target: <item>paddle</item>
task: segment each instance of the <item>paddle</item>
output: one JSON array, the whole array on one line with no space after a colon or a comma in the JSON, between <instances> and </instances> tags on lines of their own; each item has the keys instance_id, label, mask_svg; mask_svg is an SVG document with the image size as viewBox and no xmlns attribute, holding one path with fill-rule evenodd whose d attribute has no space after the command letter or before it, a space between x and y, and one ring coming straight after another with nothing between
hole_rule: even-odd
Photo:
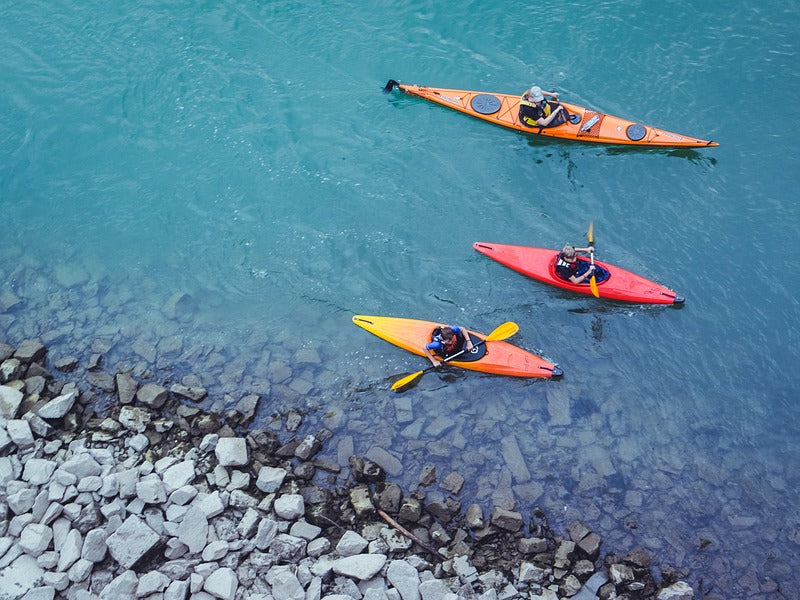
<instances>
[{"instance_id":1,"label":"paddle","mask_svg":"<svg viewBox=\"0 0 800 600\"><path fill-rule=\"evenodd\" d=\"M592 293L596 298L600 297L597 285L596 276L594 272L593 272L590 279L590 288ZM590 222L587 234L589 246L594 246L593 231L593 221ZM590 254L591 261L591 265L594 266L594 254L593 250Z\"/></svg>"},{"instance_id":2,"label":"paddle","mask_svg":"<svg viewBox=\"0 0 800 600\"><path fill-rule=\"evenodd\" d=\"M504 340L514 335L519 329L518 325L513 322L505 322L492 331L486 338L473 345L473 348L478 347L488 341L495 341ZM421 376L426 373L438 367L431 366L427 368L411 374L395 382L391 387L392 390L396 390L407 385ZM448 362L467 351L463 349L457 353L444 359L442 362Z\"/></svg>"}]
</instances>

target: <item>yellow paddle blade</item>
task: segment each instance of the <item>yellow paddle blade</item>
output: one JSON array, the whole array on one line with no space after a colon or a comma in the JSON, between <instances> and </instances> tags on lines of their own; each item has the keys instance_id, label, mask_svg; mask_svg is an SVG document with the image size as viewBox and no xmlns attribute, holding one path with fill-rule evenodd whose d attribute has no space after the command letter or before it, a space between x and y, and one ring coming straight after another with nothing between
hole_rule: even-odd
<instances>
[{"instance_id":1,"label":"yellow paddle blade","mask_svg":"<svg viewBox=\"0 0 800 600\"><path fill-rule=\"evenodd\" d=\"M394 390L403 387L422 375L424 371L420 370L399 380L392 384L391 389Z\"/></svg>"},{"instance_id":2,"label":"yellow paddle blade","mask_svg":"<svg viewBox=\"0 0 800 600\"><path fill-rule=\"evenodd\" d=\"M596 298L600 298L598 287L597 288L596 276L592 275L590 279L590 288L592 293Z\"/></svg>"},{"instance_id":3,"label":"yellow paddle blade","mask_svg":"<svg viewBox=\"0 0 800 600\"><path fill-rule=\"evenodd\" d=\"M590 221L590 222L587 233L588 241L590 245L593 245L593 221Z\"/></svg>"},{"instance_id":4,"label":"yellow paddle blade","mask_svg":"<svg viewBox=\"0 0 800 600\"><path fill-rule=\"evenodd\" d=\"M506 339L512 336L519 331L519 326L513 322L505 322L492 331L486 338L486 341L497 341Z\"/></svg>"}]
</instances>

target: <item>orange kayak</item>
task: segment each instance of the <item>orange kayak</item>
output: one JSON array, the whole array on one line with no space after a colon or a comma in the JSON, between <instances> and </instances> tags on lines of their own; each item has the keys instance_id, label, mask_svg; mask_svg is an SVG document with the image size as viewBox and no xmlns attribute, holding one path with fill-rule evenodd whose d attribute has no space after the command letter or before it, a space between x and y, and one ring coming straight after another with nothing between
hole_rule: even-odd
<instances>
[{"instance_id":1,"label":"orange kayak","mask_svg":"<svg viewBox=\"0 0 800 600\"><path fill-rule=\"evenodd\" d=\"M557 377L562 375L563 371L555 365L525 350L503 341L486 341L474 348L472 352L464 353L464 360L449 360L447 364L471 370L501 375L521 377ZM424 346L430 341L434 329L446 325L442 323L412 319L378 316L356 315L351 318L354 323L380 338L419 356L424 356ZM485 335L468 330L473 343L477 344L486 338Z\"/></svg>"},{"instance_id":2,"label":"orange kayak","mask_svg":"<svg viewBox=\"0 0 800 600\"><path fill-rule=\"evenodd\" d=\"M395 87L408 94L420 97L485 121L522 132L541 136L597 143L658 147L705 147L718 146L717 142L700 139L674 133L568 103L559 101L571 115L571 120L555 127L529 127L519 120L520 95L439 88L402 84L390 79L383 90L388 93Z\"/></svg>"}]
</instances>

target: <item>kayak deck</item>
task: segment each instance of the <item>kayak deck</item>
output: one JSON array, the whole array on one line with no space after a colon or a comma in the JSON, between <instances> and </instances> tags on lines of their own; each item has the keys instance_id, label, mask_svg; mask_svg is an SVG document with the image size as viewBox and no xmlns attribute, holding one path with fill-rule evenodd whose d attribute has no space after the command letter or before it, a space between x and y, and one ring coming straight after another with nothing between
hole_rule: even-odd
<instances>
[{"instance_id":1,"label":"kayak deck","mask_svg":"<svg viewBox=\"0 0 800 600\"><path fill-rule=\"evenodd\" d=\"M529 134L596 143L659 147L705 147L718 146L717 142L695 138L645 125L569 103L559 101L573 117L573 122L569 121L554 127L529 127L519 120L520 95L440 88L403 84L390 79L385 88L387 92L395 86L408 94L420 97L488 122Z\"/></svg>"},{"instance_id":2,"label":"kayak deck","mask_svg":"<svg viewBox=\"0 0 800 600\"><path fill-rule=\"evenodd\" d=\"M537 280L578 293L592 295L589 283L577 284L562 279L554 272L559 251L551 249L483 242L474 242L473 249L514 270ZM617 266L595 260L595 264L608 272L608 278L596 281L600 298L630 302L654 304L682 304L684 299L668 288ZM580 256L578 260L587 260Z\"/></svg>"},{"instance_id":3,"label":"kayak deck","mask_svg":"<svg viewBox=\"0 0 800 600\"><path fill-rule=\"evenodd\" d=\"M482 357L472 360L449 360L446 364L470 370L502 375L521 377L554 377L562 374L561 368L527 351L506 342L492 340L474 349L477 354L485 347L485 353ZM447 325L442 323L412 319L380 316L354 315L352 322L380 338L419 356L425 356L424 346L430 341L434 328ZM484 340L486 335L468 330L472 340Z\"/></svg>"}]
</instances>

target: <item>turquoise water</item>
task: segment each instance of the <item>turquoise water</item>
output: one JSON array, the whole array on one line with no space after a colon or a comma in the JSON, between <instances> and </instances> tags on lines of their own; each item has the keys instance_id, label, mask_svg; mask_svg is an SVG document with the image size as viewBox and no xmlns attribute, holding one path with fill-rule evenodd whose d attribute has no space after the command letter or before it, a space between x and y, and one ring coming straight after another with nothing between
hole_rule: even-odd
<instances>
[{"instance_id":1,"label":"turquoise water","mask_svg":"<svg viewBox=\"0 0 800 600\"><path fill-rule=\"evenodd\" d=\"M194 372L211 391L209 404L225 407L252 390L262 394L261 421L296 407L310 432L327 425L364 452L376 445L396 453L405 467L397 478L410 489L424 463L470 476L464 500L513 504L524 513L542 505L558 525L580 517L603 536L606 549L622 552L639 545L686 572L696 591L735 597L782 594L800 585L796 571L800 538L798 389L800 290L793 260L798 239L798 117L800 4L603 2L524 7L518 3L461 3L457 9L420 2L377 2L366 12L357 3L153 2L32 2L0 4L0 214L0 341L15 343L35 335L48 343L51 358L104 351L104 368L170 381ZM405 95L380 93L387 79L445 87L519 93L532 83L560 90L565 100L721 144L701 150L622 149L527 138ZM425 362L381 341L349 323L355 312L451 321L485 332L510 319L521 327L513 342L557 362L566 371L562 381L523 381L459 372L428 375L403 397L387 392L391 375L423 368ZM581 242L589 220L594 220L598 257L659 281L688 298L683 309L609 304L563 293L524 278L471 250L477 240L552 247ZM514 439L530 473L514 467L506 448Z\"/></svg>"}]
</instances>

